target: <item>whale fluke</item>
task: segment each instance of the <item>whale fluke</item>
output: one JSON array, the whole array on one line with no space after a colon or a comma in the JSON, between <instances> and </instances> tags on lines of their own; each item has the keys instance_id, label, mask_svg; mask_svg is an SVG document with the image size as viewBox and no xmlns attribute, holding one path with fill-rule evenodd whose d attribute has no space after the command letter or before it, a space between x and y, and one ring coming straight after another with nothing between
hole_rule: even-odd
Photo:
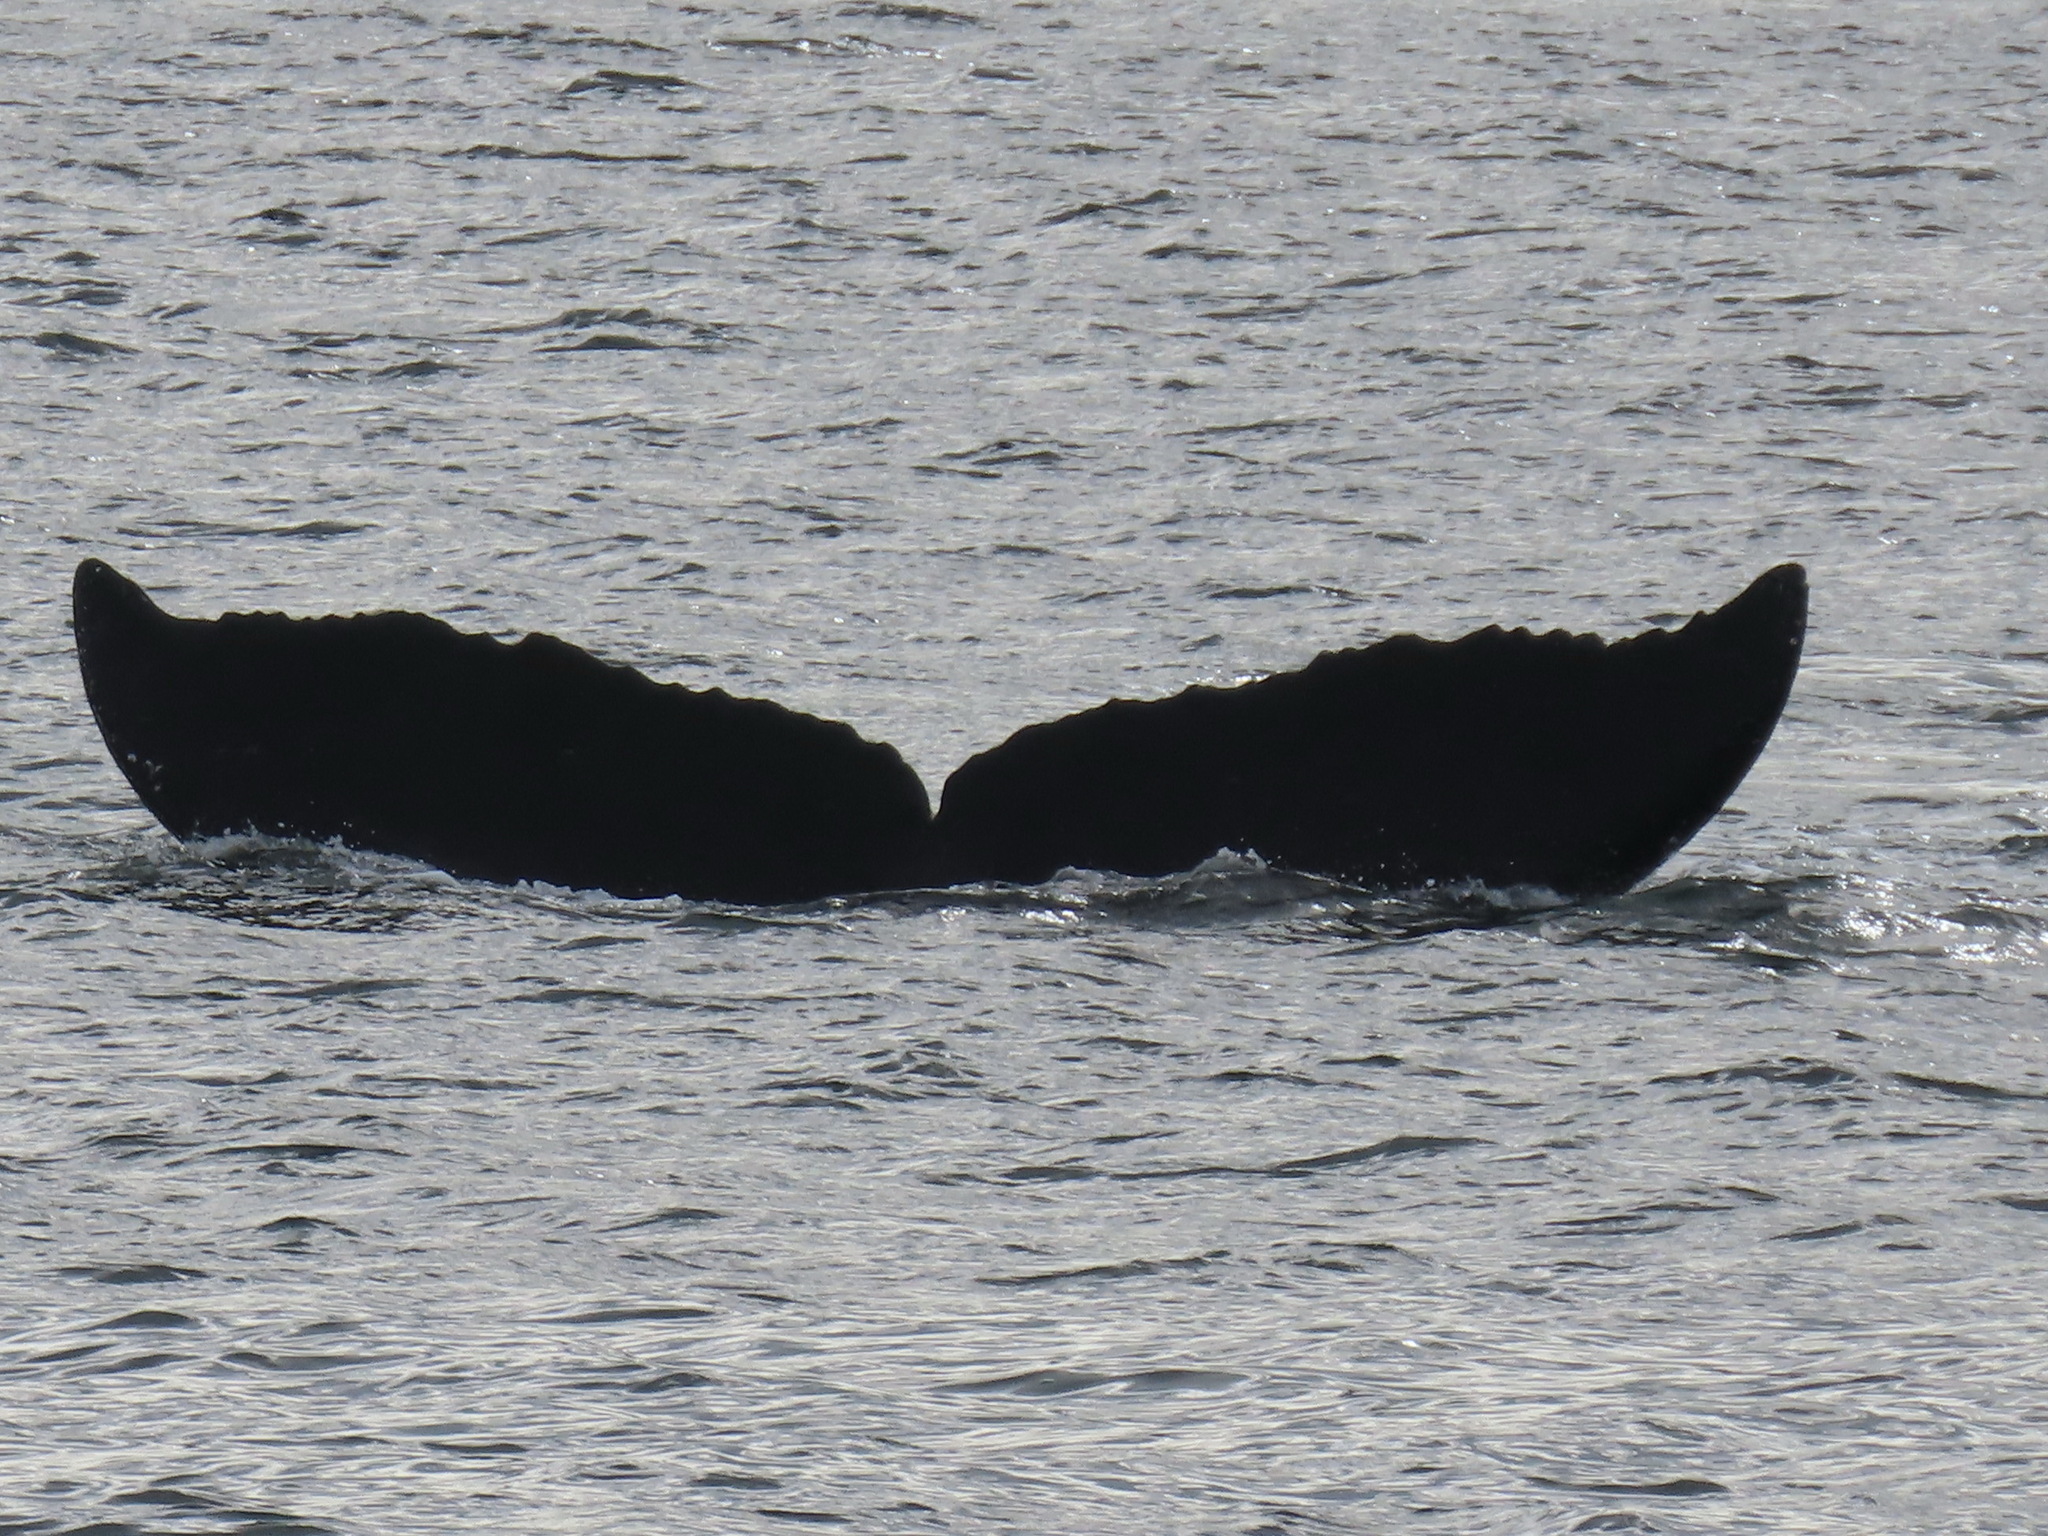
<instances>
[{"instance_id":1,"label":"whale fluke","mask_svg":"<svg viewBox=\"0 0 2048 1536\"><path fill-rule=\"evenodd\" d=\"M306 619L232 612L215 621L172 618L108 564L86 559L74 577L74 629L87 696L109 751L147 808L181 839L251 831L408 856L468 877L759 903L983 880L1038 882L1070 866L1145 876L1184 871L1224 848L1256 853L1274 865L1389 890L1460 881L1543 886L1573 898L1626 890L1674 852L1726 801L1768 739L1796 673L1807 611L1804 572L1781 565L1717 612L1612 644L1593 636L1486 629L1449 643L1400 636L1233 689L1198 687L1149 703L1119 700L1023 731L963 764L947 782L934 818L919 778L891 747L773 703L661 684L544 634L507 644L409 612Z\"/></svg>"},{"instance_id":2,"label":"whale fluke","mask_svg":"<svg viewBox=\"0 0 2048 1536\"><path fill-rule=\"evenodd\" d=\"M937 821L950 860L977 877L1033 883L1069 866L1153 876L1187 868L1221 848L1256 851L1272 864L1390 890L1461 881L1542 886L1572 898L1625 891L1675 852L1723 805L1766 744L1790 691L1804 638L1807 583L1798 565L1774 568L1719 611L1610 645L1596 636L1486 629L1447 643L1400 635L1365 649L1323 654L1301 670L1226 689L1195 687L1162 701L1111 703L1024 731L962 765L945 784Z\"/></svg>"},{"instance_id":3,"label":"whale fluke","mask_svg":"<svg viewBox=\"0 0 2048 1536\"><path fill-rule=\"evenodd\" d=\"M408 612L295 620L279 614L229 614L214 622L172 618L112 567L87 559L74 576L74 631L87 695L109 751L147 808L180 839L253 831L412 857L458 874L508 883L528 879L637 897L677 894L768 904L894 886L919 877L931 830L926 790L892 747L865 741L850 727L726 693L665 686L543 634L508 644Z\"/></svg>"}]
</instances>

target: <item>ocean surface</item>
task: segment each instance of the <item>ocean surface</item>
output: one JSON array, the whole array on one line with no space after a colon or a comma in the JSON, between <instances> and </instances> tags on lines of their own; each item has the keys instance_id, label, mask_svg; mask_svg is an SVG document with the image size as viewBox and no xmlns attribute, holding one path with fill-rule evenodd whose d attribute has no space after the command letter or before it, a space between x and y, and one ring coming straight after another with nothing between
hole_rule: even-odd
<instances>
[{"instance_id":1,"label":"ocean surface","mask_svg":"<svg viewBox=\"0 0 2048 1536\"><path fill-rule=\"evenodd\" d=\"M2048 15L2024 4L1531 5L1024 3L307 7L14 0L0 19L0 1525L3 1536L771 1533L2009 1533L2043 1528L2048 1394ZM1446 639L1490 622L1627 635L1720 604L1772 563L1805 562L1815 595L1806 664L1776 739L1726 812L1640 890L1580 907L1510 891L1388 898L1224 858L1165 881L1099 875L766 910L485 885L334 847L168 839L105 758L75 673L67 583L82 557L109 559L175 612L421 610L502 637L547 630L665 680L773 698L897 744L929 784L1019 726L1098 702L1256 676L1405 630Z\"/></svg>"}]
</instances>

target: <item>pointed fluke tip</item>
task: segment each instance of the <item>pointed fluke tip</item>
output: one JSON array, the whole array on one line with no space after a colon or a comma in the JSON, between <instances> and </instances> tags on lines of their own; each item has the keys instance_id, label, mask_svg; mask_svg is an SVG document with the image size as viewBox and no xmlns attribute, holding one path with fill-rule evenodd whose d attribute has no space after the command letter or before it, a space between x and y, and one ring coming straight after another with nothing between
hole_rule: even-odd
<instances>
[{"instance_id":1,"label":"pointed fluke tip","mask_svg":"<svg viewBox=\"0 0 2048 1536\"><path fill-rule=\"evenodd\" d=\"M141 587L98 558L88 558L81 561L75 571L72 590L74 629L82 634L91 628L125 617L133 618L161 615L161 611Z\"/></svg>"},{"instance_id":2,"label":"pointed fluke tip","mask_svg":"<svg viewBox=\"0 0 2048 1536\"><path fill-rule=\"evenodd\" d=\"M1808 580L1805 568L1797 563L1788 562L1772 568L1761 575L1723 609L1723 613L1768 615L1781 630L1783 639L1795 653L1802 648L1808 617Z\"/></svg>"},{"instance_id":3,"label":"pointed fluke tip","mask_svg":"<svg viewBox=\"0 0 2048 1536\"><path fill-rule=\"evenodd\" d=\"M1803 647L1808 615L1808 578L1802 564L1787 562L1765 571L1719 609L1699 611L1684 629L1714 635L1748 634L1759 649L1757 656L1770 655L1773 642L1789 654L1794 666Z\"/></svg>"},{"instance_id":4,"label":"pointed fluke tip","mask_svg":"<svg viewBox=\"0 0 2048 1536\"><path fill-rule=\"evenodd\" d=\"M1787 562L1769 569L1756 578L1745 591L1732 600L1730 606L1748 601L1766 601L1796 607L1803 613L1808 593L1808 578L1804 566L1795 562Z\"/></svg>"},{"instance_id":5,"label":"pointed fluke tip","mask_svg":"<svg viewBox=\"0 0 2048 1536\"><path fill-rule=\"evenodd\" d=\"M1736 601L1754 594L1771 598L1788 605L1796 604L1800 612L1804 613L1808 592L1808 578L1804 566L1795 562L1787 562L1772 568L1760 575Z\"/></svg>"}]
</instances>

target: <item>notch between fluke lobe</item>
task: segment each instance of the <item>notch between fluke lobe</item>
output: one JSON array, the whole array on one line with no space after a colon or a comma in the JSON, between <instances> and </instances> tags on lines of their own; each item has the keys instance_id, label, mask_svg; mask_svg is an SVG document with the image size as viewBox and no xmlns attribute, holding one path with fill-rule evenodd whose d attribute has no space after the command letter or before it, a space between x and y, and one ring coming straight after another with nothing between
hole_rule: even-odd
<instances>
[{"instance_id":1,"label":"notch between fluke lobe","mask_svg":"<svg viewBox=\"0 0 2048 1536\"><path fill-rule=\"evenodd\" d=\"M1223 849L1255 853L1272 865L1389 891L1457 882L1543 887L1573 899L1624 891L1673 854L1725 803L1769 739L1797 672L1808 603L1803 569L1777 566L1717 611L1624 640L1490 627L1446 643L1401 635L1234 688L1194 687L1153 702L1116 701L1020 731L956 769L933 816L920 780L893 748L772 702L658 683L545 634L508 644L408 612L298 619L270 613L175 619L107 563L87 559L73 580L75 636L87 696L110 754L146 807L180 839L253 832L412 857L469 878L756 903L988 881L1038 883L1069 867L1155 877L1188 869Z\"/></svg>"}]
</instances>

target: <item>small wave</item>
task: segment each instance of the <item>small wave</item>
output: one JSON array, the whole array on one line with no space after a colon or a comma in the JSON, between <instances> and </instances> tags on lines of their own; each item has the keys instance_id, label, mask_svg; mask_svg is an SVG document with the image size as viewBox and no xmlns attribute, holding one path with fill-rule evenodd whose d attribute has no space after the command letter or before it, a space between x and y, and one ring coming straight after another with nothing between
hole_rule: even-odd
<instances>
[{"instance_id":1,"label":"small wave","mask_svg":"<svg viewBox=\"0 0 2048 1536\"><path fill-rule=\"evenodd\" d=\"M180 1312L144 1309L125 1314L90 1326L96 1330L142 1330L194 1328L202 1326L199 1320Z\"/></svg>"},{"instance_id":2,"label":"small wave","mask_svg":"<svg viewBox=\"0 0 2048 1536\"><path fill-rule=\"evenodd\" d=\"M1049 1165L1020 1165L995 1176L1002 1183L1066 1182L1101 1178L1131 1184L1226 1176L1295 1179L1381 1164L1418 1155L1431 1155L1489 1143L1481 1138L1402 1133L1365 1146L1282 1160L1268 1164L1236 1164L1206 1163L1111 1171L1078 1161Z\"/></svg>"},{"instance_id":3,"label":"small wave","mask_svg":"<svg viewBox=\"0 0 2048 1536\"><path fill-rule=\"evenodd\" d=\"M846 33L831 39L804 37L789 38L743 37L718 38L712 42L711 47L746 55L778 54L792 57L859 58L899 55L914 57L932 57L932 50L920 48L896 48L858 34Z\"/></svg>"},{"instance_id":4,"label":"small wave","mask_svg":"<svg viewBox=\"0 0 2048 1536\"><path fill-rule=\"evenodd\" d=\"M1560 947L1593 944L1689 947L1766 968L1824 967L1895 955L1985 959L2034 956L2048 946L2048 913L2026 903L1979 895L1932 911L1916 910L1889 884L1833 875L1766 880L1689 876L1607 900L1577 905L1538 887L1493 888L1469 882L1390 894L1270 866L1253 854L1223 851L1187 872L1151 878L1069 869L1040 885L987 884L842 896L771 907L681 898L631 899L534 883L505 886L466 880L416 861L323 843L245 833L180 843L160 833L87 846L89 856L41 883L51 895L92 901L139 900L246 926L376 933L516 906L606 924L694 929L844 928L855 923L973 911L1076 931L1108 925L1168 930L1296 924L1296 938L1333 937L1355 941L1351 954L1462 930L1525 927Z\"/></svg>"},{"instance_id":5,"label":"small wave","mask_svg":"<svg viewBox=\"0 0 2048 1536\"><path fill-rule=\"evenodd\" d=\"M1052 1397L1105 1389L1126 1392L1216 1392L1226 1390L1248 1379L1239 1372L1197 1368L1161 1368L1121 1373L1112 1373L1056 1368L1042 1368L1004 1376L953 1383L939 1389L951 1393L1032 1397Z\"/></svg>"},{"instance_id":6,"label":"small wave","mask_svg":"<svg viewBox=\"0 0 2048 1536\"><path fill-rule=\"evenodd\" d=\"M1851 1220L1810 1228L1797 1229L1772 1235L1771 1241L1792 1242L1820 1242L1861 1232L1866 1229L1866 1224L1859 1220Z\"/></svg>"},{"instance_id":7,"label":"small wave","mask_svg":"<svg viewBox=\"0 0 2048 1536\"><path fill-rule=\"evenodd\" d=\"M671 1207L604 1229L611 1232L689 1226L704 1222L725 1219L727 1213L698 1207Z\"/></svg>"},{"instance_id":8,"label":"small wave","mask_svg":"<svg viewBox=\"0 0 2048 1536\"><path fill-rule=\"evenodd\" d=\"M980 16L948 10L932 5L902 2L898 0L855 0L842 6L836 14L842 18L861 17L936 25L979 27L988 25Z\"/></svg>"},{"instance_id":9,"label":"small wave","mask_svg":"<svg viewBox=\"0 0 2048 1536\"><path fill-rule=\"evenodd\" d=\"M1102 214L1127 213L1178 201L1180 196L1169 189L1159 188L1149 193L1120 201L1088 201L1048 214L1040 220L1042 226L1051 227Z\"/></svg>"},{"instance_id":10,"label":"small wave","mask_svg":"<svg viewBox=\"0 0 2048 1536\"><path fill-rule=\"evenodd\" d=\"M1241 925L1272 920L1304 918L1343 921L1386 905L1382 900L1340 881L1273 868L1254 855L1223 851L1187 872L1155 878L1069 869L1041 885L1023 886L996 883L883 895L833 903L843 910L855 906L892 914L967 910L1018 914L1037 922L1063 927L1105 922L1166 929Z\"/></svg>"},{"instance_id":11,"label":"small wave","mask_svg":"<svg viewBox=\"0 0 2048 1536\"><path fill-rule=\"evenodd\" d=\"M556 161L565 161L594 165L691 164L693 157L687 153L667 151L636 153L617 153L578 149L539 150L494 143L478 143L466 149L445 151L450 158Z\"/></svg>"},{"instance_id":12,"label":"small wave","mask_svg":"<svg viewBox=\"0 0 2048 1536\"><path fill-rule=\"evenodd\" d=\"M455 365L427 358L417 358L405 362L393 364L377 370L369 376L376 379L410 379L425 378L448 372L462 373L469 372Z\"/></svg>"},{"instance_id":13,"label":"small wave","mask_svg":"<svg viewBox=\"0 0 2048 1536\"><path fill-rule=\"evenodd\" d=\"M1495 888L1472 882L1388 895L1357 892L1350 907L1330 923L1333 930L1366 940L1351 953L1360 953L1388 944L1406 943L1448 932L1511 927L1530 923L1566 905L1565 897L1538 886Z\"/></svg>"},{"instance_id":14,"label":"small wave","mask_svg":"<svg viewBox=\"0 0 2048 1536\"><path fill-rule=\"evenodd\" d=\"M314 1236L327 1233L348 1237L359 1237L358 1232L339 1223L322 1218L299 1215L278 1218L265 1223L257 1230L277 1236L285 1245L302 1245Z\"/></svg>"},{"instance_id":15,"label":"small wave","mask_svg":"<svg viewBox=\"0 0 2048 1536\"><path fill-rule=\"evenodd\" d=\"M387 1355L274 1355L254 1350L235 1350L221 1357L226 1363L257 1371L272 1373L299 1373L322 1372L382 1363L394 1357Z\"/></svg>"},{"instance_id":16,"label":"small wave","mask_svg":"<svg viewBox=\"0 0 2048 1536\"><path fill-rule=\"evenodd\" d=\"M1987 1103L2048 1102L2048 1092L1999 1087L1967 1080L1950 1079L1905 1072L1891 1073L1893 1080L1907 1087L1929 1091L1953 1097Z\"/></svg>"},{"instance_id":17,"label":"small wave","mask_svg":"<svg viewBox=\"0 0 2048 1536\"><path fill-rule=\"evenodd\" d=\"M1202 594L1210 600L1259 600L1272 597L1295 596L1323 596L1350 603L1359 602L1358 595L1342 588L1326 585L1297 583L1262 587L1210 587Z\"/></svg>"},{"instance_id":18,"label":"small wave","mask_svg":"<svg viewBox=\"0 0 2048 1536\"><path fill-rule=\"evenodd\" d=\"M111 357L137 355L137 348L73 332L52 330L40 333L28 338L34 345L58 357L74 361L102 360Z\"/></svg>"},{"instance_id":19,"label":"small wave","mask_svg":"<svg viewBox=\"0 0 2048 1536\"><path fill-rule=\"evenodd\" d=\"M1393 1243L1373 1241L1338 1242L1334 1241L1312 1241L1302 1245L1300 1251L1279 1255L1277 1262L1293 1267L1348 1274L1366 1273L1380 1270L1393 1263L1426 1264L1431 1262Z\"/></svg>"},{"instance_id":20,"label":"small wave","mask_svg":"<svg viewBox=\"0 0 2048 1536\"><path fill-rule=\"evenodd\" d=\"M921 1093L896 1089L882 1084L862 1082L842 1077L804 1076L784 1079L772 1079L759 1085L761 1090L788 1097L755 1101L760 1108L809 1108L820 1107L863 1109L869 1103L899 1103L926 1097Z\"/></svg>"},{"instance_id":21,"label":"small wave","mask_svg":"<svg viewBox=\"0 0 2048 1536\"><path fill-rule=\"evenodd\" d=\"M1530 1476L1529 1481L1538 1486L1563 1491L1623 1495L1666 1497L1697 1497L1729 1494L1730 1490L1724 1485L1707 1479L1684 1477L1655 1482L1592 1482L1570 1481L1540 1476Z\"/></svg>"},{"instance_id":22,"label":"small wave","mask_svg":"<svg viewBox=\"0 0 2048 1536\"><path fill-rule=\"evenodd\" d=\"M606 1374L567 1381L563 1384L570 1390L587 1391L611 1391L643 1395L663 1393L717 1384L717 1378L687 1369L654 1370L650 1368L618 1367L597 1367Z\"/></svg>"},{"instance_id":23,"label":"small wave","mask_svg":"<svg viewBox=\"0 0 2048 1536\"><path fill-rule=\"evenodd\" d=\"M374 1153L400 1158L406 1154L371 1145L296 1141L292 1142L236 1144L211 1149L199 1155L208 1158L255 1157L278 1163L328 1163L357 1153Z\"/></svg>"},{"instance_id":24,"label":"small wave","mask_svg":"<svg viewBox=\"0 0 2048 1536\"><path fill-rule=\"evenodd\" d=\"M1771 882L1705 877L1686 877L1601 902L1591 903L1560 914L1545 927L1545 937L1560 945L1587 942L1678 944L1730 941L1743 934L1785 924L1803 897L1828 889L1827 879L1793 879Z\"/></svg>"},{"instance_id":25,"label":"small wave","mask_svg":"<svg viewBox=\"0 0 2048 1536\"><path fill-rule=\"evenodd\" d=\"M624 1323L693 1321L717 1315L714 1310L706 1307L671 1304L628 1304L591 1307L571 1314L541 1319L546 1322L570 1325L610 1325Z\"/></svg>"},{"instance_id":26,"label":"small wave","mask_svg":"<svg viewBox=\"0 0 2048 1536\"><path fill-rule=\"evenodd\" d=\"M150 522L123 524L118 531L125 538L160 541L213 540L260 540L272 538L289 538L319 541L375 531L379 524L340 519L312 519L295 523L227 522L197 518L163 517Z\"/></svg>"},{"instance_id":27,"label":"small wave","mask_svg":"<svg viewBox=\"0 0 2048 1536\"><path fill-rule=\"evenodd\" d=\"M692 1485L700 1487L763 1490L779 1489L784 1485L778 1479L764 1475L739 1472L712 1471L692 1479Z\"/></svg>"},{"instance_id":28,"label":"small wave","mask_svg":"<svg viewBox=\"0 0 2048 1536\"><path fill-rule=\"evenodd\" d=\"M449 40L510 43L521 46L544 45L585 52L630 53L669 55L678 51L671 47L632 36L609 36L585 25L564 29L539 21L527 21L509 27L477 26L447 35ZM408 15L409 20L418 22L420 18Z\"/></svg>"},{"instance_id":29,"label":"small wave","mask_svg":"<svg viewBox=\"0 0 2048 1536\"><path fill-rule=\"evenodd\" d=\"M161 834L144 834L106 854L49 881L57 893L91 902L139 900L189 914L252 927L364 933L393 932L423 918L459 915L473 908L475 888L442 871L397 857L364 853L339 846L248 834L180 842ZM375 991L391 984L343 982L335 985Z\"/></svg>"},{"instance_id":30,"label":"small wave","mask_svg":"<svg viewBox=\"0 0 2048 1536\"><path fill-rule=\"evenodd\" d=\"M979 1092L984 1074L953 1061L944 1046L937 1042L925 1042L916 1046L867 1053L863 1058L863 1069L870 1074L897 1084L906 1097L948 1097L964 1092Z\"/></svg>"},{"instance_id":31,"label":"small wave","mask_svg":"<svg viewBox=\"0 0 2048 1536\"><path fill-rule=\"evenodd\" d=\"M680 76L606 68L595 71L593 75L576 79L562 89L562 95L576 95L599 91L622 95L637 91L665 93L676 90L705 90L705 86Z\"/></svg>"},{"instance_id":32,"label":"small wave","mask_svg":"<svg viewBox=\"0 0 2048 1536\"><path fill-rule=\"evenodd\" d=\"M2023 904L1987 898L1964 901L1935 912L1917 908L1904 892L1885 882L1833 876L1801 876L1765 881L1693 876L1548 915L1538 926L1544 937L1559 945L1602 944L1690 947L1768 969L1831 968L1882 957L1907 956L1993 958L2036 954L2048 940L2048 915Z\"/></svg>"},{"instance_id":33,"label":"small wave","mask_svg":"<svg viewBox=\"0 0 2048 1536\"><path fill-rule=\"evenodd\" d=\"M1220 1252L1184 1258L1160 1260L1136 1260L1017 1275L980 1277L978 1283L994 1287L1030 1288L1080 1280L1107 1281L1149 1277L1166 1273L1202 1269L1224 1255Z\"/></svg>"},{"instance_id":34,"label":"small wave","mask_svg":"<svg viewBox=\"0 0 2048 1536\"><path fill-rule=\"evenodd\" d=\"M532 1448L523 1443L511 1441L454 1441L424 1440L420 1444L426 1449L461 1457L489 1457L522 1456L529 1454Z\"/></svg>"},{"instance_id":35,"label":"small wave","mask_svg":"<svg viewBox=\"0 0 2048 1536\"><path fill-rule=\"evenodd\" d=\"M238 1506L229 1499L211 1496L169 1483L187 1481L181 1476L131 1492L116 1494L106 1500L108 1505L120 1508L141 1508L161 1511L169 1518L203 1516L215 1521L225 1521L246 1536L329 1536L333 1528L271 1508L255 1509ZM156 1536L154 1531L121 1520L95 1522L74 1528L79 1532L90 1532L105 1536ZM3 1529L26 1531L40 1527L12 1526Z\"/></svg>"},{"instance_id":36,"label":"small wave","mask_svg":"<svg viewBox=\"0 0 2048 1536\"><path fill-rule=\"evenodd\" d=\"M540 348L542 352L556 354L577 352L666 350L664 344L647 338L625 334L600 332L591 335L578 342L559 346Z\"/></svg>"},{"instance_id":37,"label":"small wave","mask_svg":"<svg viewBox=\"0 0 2048 1536\"><path fill-rule=\"evenodd\" d=\"M1682 1209L1667 1205L1653 1205L1624 1211L1586 1217L1562 1218L1546 1223L1543 1235L1563 1238L1634 1237L1670 1232L1684 1224Z\"/></svg>"},{"instance_id":38,"label":"small wave","mask_svg":"<svg viewBox=\"0 0 2048 1536\"><path fill-rule=\"evenodd\" d=\"M1425 1153L1434 1153L1485 1144L1478 1138L1423 1135L1398 1135L1368 1146L1286 1161L1273 1165L1263 1171L1276 1176L1299 1176Z\"/></svg>"},{"instance_id":39,"label":"small wave","mask_svg":"<svg viewBox=\"0 0 2048 1536\"><path fill-rule=\"evenodd\" d=\"M754 1512L766 1517L793 1523L811 1525L843 1525L853 1523L851 1516L828 1511L790 1509L775 1507L759 1507Z\"/></svg>"},{"instance_id":40,"label":"small wave","mask_svg":"<svg viewBox=\"0 0 2048 1536\"><path fill-rule=\"evenodd\" d=\"M672 1369L647 1375L625 1384L624 1390L636 1394L653 1394L717 1384L717 1378L688 1370Z\"/></svg>"},{"instance_id":41,"label":"small wave","mask_svg":"<svg viewBox=\"0 0 2048 1536\"><path fill-rule=\"evenodd\" d=\"M111 1285L142 1285L171 1284L206 1278L206 1272L156 1263L128 1263L122 1264L65 1266L58 1273L98 1284Z\"/></svg>"},{"instance_id":42,"label":"small wave","mask_svg":"<svg viewBox=\"0 0 2048 1536\"><path fill-rule=\"evenodd\" d=\"M1809 1102L1825 1104L1834 1103L1843 1090L1868 1086L1854 1071L1832 1064L1795 1055L1771 1060L1754 1061L1686 1073L1665 1074L1651 1079L1653 1084L1692 1090L1675 1096L1679 1102L1740 1097L1748 1084L1758 1084L1768 1091L1787 1091Z\"/></svg>"}]
</instances>

